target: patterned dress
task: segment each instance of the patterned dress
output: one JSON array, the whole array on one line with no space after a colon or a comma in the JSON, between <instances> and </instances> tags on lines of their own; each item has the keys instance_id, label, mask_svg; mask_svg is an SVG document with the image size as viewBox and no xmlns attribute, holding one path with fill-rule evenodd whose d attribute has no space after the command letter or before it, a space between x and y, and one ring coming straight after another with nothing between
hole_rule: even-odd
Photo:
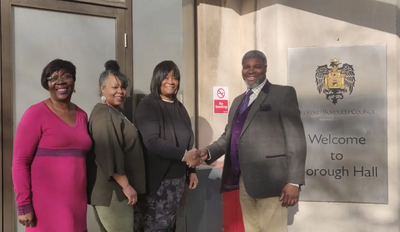
<instances>
[{"instance_id":1,"label":"patterned dress","mask_svg":"<svg viewBox=\"0 0 400 232\"><path fill-rule=\"evenodd\" d=\"M18 214L22 215L34 211L37 219L37 224L35 228L30 227L26 228L26 232L83 232L87 230L86 221L87 200L86 195L86 154L91 147L91 140L87 131L87 114L81 109L76 106L76 120L75 125L69 126L56 115L43 101L27 109L17 128L14 144L14 152L12 172L18 210Z\"/></svg>"}]
</instances>

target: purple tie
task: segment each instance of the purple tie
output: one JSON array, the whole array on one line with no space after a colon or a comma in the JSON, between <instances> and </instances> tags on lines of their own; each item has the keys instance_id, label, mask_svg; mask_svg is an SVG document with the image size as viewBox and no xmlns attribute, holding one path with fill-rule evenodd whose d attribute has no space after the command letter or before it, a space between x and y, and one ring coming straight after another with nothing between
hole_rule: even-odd
<instances>
[{"instance_id":1,"label":"purple tie","mask_svg":"<svg viewBox=\"0 0 400 232\"><path fill-rule=\"evenodd\" d=\"M250 88L246 94L244 98L239 106L238 111L239 109L239 114L241 114L247 109L249 102L251 93L252 95L253 93L253 92Z\"/></svg>"}]
</instances>

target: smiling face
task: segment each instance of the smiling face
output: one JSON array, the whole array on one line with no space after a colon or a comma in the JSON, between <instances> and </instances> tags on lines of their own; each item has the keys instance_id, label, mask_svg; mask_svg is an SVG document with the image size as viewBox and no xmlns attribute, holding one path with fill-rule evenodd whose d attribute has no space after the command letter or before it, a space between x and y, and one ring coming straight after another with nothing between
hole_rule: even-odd
<instances>
[{"instance_id":1,"label":"smiling face","mask_svg":"<svg viewBox=\"0 0 400 232\"><path fill-rule=\"evenodd\" d=\"M249 88L252 88L256 87L263 82L266 78L266 74L267 68L265 64L262 59L263 58L257 57L249 57L243 62L242 71L242 76L246 84Z\"/></svg>"},{"instance_id":2,"label":"smiling face","mask_svg":"<svg viewBox=\"0 0 400 232\"><path fill-rule=\"evenodd\" d=\"M106 81L102 87L101 86L102 95L106 98L106 102L110 105L114 107L116 107L120 106L123 102L126 96L126 88L122 86L121 82L117 77L113 75L109 75Z\"/></svg>"},{"instance_id":3,"label":"smiling face","mask_svg":"<svg viewBox=\"0 0 400 232\"><path fill-rule=\"evenodd\" d=\"M174 94L176 94L177 89L179 85L179 81L176 79L173 71L172 71L168 73L168 74L161 83L160 91L161 93L161 97L167 100L174 100L173 97Z\"/></svg>"},{"instance_id":4,"label":"smiling face","mask_svg":"<svg viewBox=\"0 0 400 232\"><path fill-rule=\"evenodd\" d=\"M51 98L54 100L63 102L68 101L70 101L72 94L74 90L74 85L75 83L72 75L68 73L63 70L59 70L54 72L47 78L48 82L48 89L50 93Z\"/></svg>"}]
</instances>

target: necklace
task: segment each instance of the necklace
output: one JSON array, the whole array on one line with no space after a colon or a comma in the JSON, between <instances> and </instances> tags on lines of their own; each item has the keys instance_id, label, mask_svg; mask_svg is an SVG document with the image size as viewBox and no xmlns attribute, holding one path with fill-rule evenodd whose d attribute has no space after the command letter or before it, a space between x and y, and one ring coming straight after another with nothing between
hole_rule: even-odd
<instances>
[{"instance_id":1,"label":"necklace","mask_svg":"<svg viewBox=\"0 0 400 232\"><path fill-rule=\"evenodd\" d=\"M173 103L174 101L175 100L171 100L162 98L163 95L160 94L161 99L165 102Z\"/></svg>"},{"instance_id":2,"label":"necklace","mask_svg":"<svg viewBox=\"0 0 400 232\"><path fill-rule=\"evenodd\" d=\"M106 103L109 107L113 109L118 113L124 118L126 119L124 120L126 120L136 128L136 127L123 113L115 108L116 107L111 106L110 104L106 102Z\"/></svg>"},{"instance_id":3,"label":"necklace","mask_svg":"<svg viewBox=\"0 0 400 232\"><path fill-rule=\"evenodd\" d=\"M163 99L162 100L162 101L170 103L174 103L174 101Z\"/></svg>"}]
</instances>

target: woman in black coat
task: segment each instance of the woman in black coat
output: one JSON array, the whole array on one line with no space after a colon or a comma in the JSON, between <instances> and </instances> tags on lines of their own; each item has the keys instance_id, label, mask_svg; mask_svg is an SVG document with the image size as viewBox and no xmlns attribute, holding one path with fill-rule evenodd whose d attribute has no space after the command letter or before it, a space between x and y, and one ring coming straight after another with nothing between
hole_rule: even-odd
<instances>
[{"instance_id":1,"label":"woman in black coat","mask_svg":"<svg viewBox=\"0 0 400 232\"><path fill-rule=\"evenodd\" d=\"M143 220L143 227L145 232L164 231L172 231L176 221L177 212L185 187L185 183L188 177L189 188L193 189L197 187L198 180L194 168L188 168L198 165L198 160L196 154L196 150L192 149L194 142L194 135L188 113L182 103L178 101L176 97L179 89L180 79L180 73L176 64L172 61L163 61L155 67L150 87L151 93L140 101L135 112L135 124L138 128L145 148L145 158L147 178L148 193L144 199L138 201L142 212Z\"/></svg>"}]
</instances>

